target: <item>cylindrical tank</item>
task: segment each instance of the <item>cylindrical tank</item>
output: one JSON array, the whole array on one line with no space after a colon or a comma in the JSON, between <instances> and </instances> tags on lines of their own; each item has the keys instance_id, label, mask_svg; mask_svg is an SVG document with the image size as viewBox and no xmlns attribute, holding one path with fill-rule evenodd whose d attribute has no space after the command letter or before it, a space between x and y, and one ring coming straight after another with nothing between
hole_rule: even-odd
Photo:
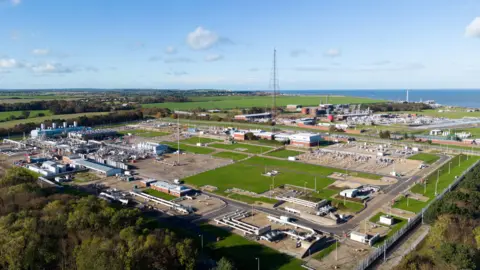
<instances>
[{"instance_id":1,"label":"cylindrical tank","mask_svg":"<svg viewBox=\"0 0 480 270\"><path fill-rule=\"evenodd\" d=\"M57 128L57 123L52 123L52 128L55 129Z\"/></svg>"},{"instance_id":2,"label":"cylindrical tank","mask_svg":"<svg viewBox=\"0 0 480 270\"><path fill-rule=\"evenodd\" d=\"M41 130L44 130L45 129L45 125L43 122L40 127Z\"/></svg>"},{"instance_id":3,"label":"cylindrical tank","mask_svg":"<svg viewBox=\"0 0 480 270\"><path fill-rule=\"evenodd\" d=\"M67 122L63 122L63 127L66 128L67 128Z\"/></svg>"},{"instance_id":4,"label":"cylindrical tank","mask_svg":"<svg viewBox=\"0 0 480 270\"><path fill-rule=\"evenodd\" d=\"M77 122L75 120L73 123L74 128L75 127L77 127Z\"/></svg>"}]
</instances>

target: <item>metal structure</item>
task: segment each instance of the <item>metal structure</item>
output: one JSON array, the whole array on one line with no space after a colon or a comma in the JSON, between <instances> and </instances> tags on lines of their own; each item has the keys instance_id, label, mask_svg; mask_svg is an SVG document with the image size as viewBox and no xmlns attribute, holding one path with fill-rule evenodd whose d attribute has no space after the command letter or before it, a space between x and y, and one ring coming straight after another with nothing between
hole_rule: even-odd
<instances>
[{"instance_id":1,"label":"metal structure","mask_svg":"<svg viewBox=\"0 0 480 270\"><path fill-rule=\"evenodd\" d=\"M278 89L277 67L276 56L276 49L274 49L273 54L273 58L272 77L272 82L271 86L273 90L273 95L272 114L272 122L275 122L276 118L276 111L277 107L276 104L276 100Z\"/></svg>"}]
</instances>

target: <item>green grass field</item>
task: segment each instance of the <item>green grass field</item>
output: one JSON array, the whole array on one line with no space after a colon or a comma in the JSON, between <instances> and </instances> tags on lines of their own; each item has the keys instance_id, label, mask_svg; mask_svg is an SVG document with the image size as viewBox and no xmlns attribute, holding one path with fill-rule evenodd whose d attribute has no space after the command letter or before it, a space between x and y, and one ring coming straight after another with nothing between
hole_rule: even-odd
<instances>
[{"instance_id":1,"label":"green grass field","mask_svg":"<svg viewBox=\"0 0 480 270\"><path fill-rule=\"evenodd\" d=\"M215 143L213 143L209 145L211 147L233 151L250 153L255 154L260 154L267 151L272 150L272 148L271 147L263 146L263 147L252 145L239 143L231 144Z\"/></svg>"},{"instance_id":2,"label":"green grass field","mask_svg":"<svg viewBox=\"0 0 480 270\"><path fill-rule=\"evenodd\" d=\"M218 260L222 257L225 257L233 262L237 270L238 269L257 269L258 262L255 258L260 258L260 269L273 270L302 270L302 261L294 258L270 248L247 239L241 236L208 224L205 224L200 227L204 233L220 238L220 241L207 241L206 246L212 254L214 259Z\"/></svg>"},{"instance_id":3,"label":"green grass field","mask_svg":"<svg viewBox=\"0 0 480 270\"><path fill-rule=\"evenodd\" d=\"M321 260L327 256L337 248L340 247L340 243L335 244L336 240L333 240L329 245L321 250L312 257L317 260Z\"/></svg>"},{"instance_id":4,"label":"green grass field","mask_svg":"<svg viewBox=\"0 0 480 270\"><path fill-rule=\"evenodd\" d=\"M436 162L436 161L441 158L437 155L425 153L418 153L408 158L408 159L413 160L418 160L423 161L428 164L432 164Z\"/></svg>"},{"instance_id":5,"label":"green grass field","mask_svg":"<svg viewBox=\"0 0 480 270\"><path fill-rule=\"evenodd\" d=\"M226 97L218 96L213 97L201 97L193 98L194 102L185 102L183 103L173 102L146 104L141 106L147 108L157 107L181 110L185 110L197 108L210 109L229 109L238 108L261 107L270 106L272 102L272 98L268 96L230 96ZM285 106L289 104L296 104L306 106L319 105L320 99L325 100L325 96L278 96L276 102L278 106ZM369 103L382 102L384 101L366 98L354 97L341 97L331 96L329 99L329 103L334 104L338 104L353 103L357 104L364 103Z\"/></svg>"},{"instance_id":6,"label":"green grass field","mask_svg":"<svg viewBox=\"0 0 480 270\"><path fill-rule=\"evenodd\" d=\"M354 213L358 212L364 208L364 205L360 203L353 202L346 200L334 199L330 199L334 206L340 210L345 210L350 211Z\"/></svg>"},{"instance_id":7,"label":"green grass field","mask_svg":"<svg viewBox=\"0 0 480 270\"><path fill-rule=\"evenodd\" d=\"M94 112L92 113L85 113L71 114L57 115L53 115L41 117L37 117L26 120L25 119L9 121L0 123L0 128L6 128L13 127L18 124L28 123L30 122L37 123L41 123L49 120L58 119L62 119L66 120L76 118L81 116L85 116L102 115L108 114L110 112Z\"/></svg>"},{"instance_id":8,"label":"green grass field","mask_svg":"<svg viewBox=\"0 0 480 270\"><path fill-rule=\"evenodd\" d=\"M75 173L73 181L79 183L89 182L95 180L99 179L100 177L99 178L96 174L88 172L81 172L76 174Z\"/></svg>"},{"instance_id":9,"label":"green grass field","mask_svg":"<svg viewBox=\"0 0 480 270\"><path fill-rule=\"evenodd\" d=\"M334 182L332 179L326 177L336 170L334 169L308 164L290 162L285 160L276 160L257 156L243 161L213 170L201 173L184 179L187 184L191 184L196 186L211 185L218 187L220 193L227 189L234 187L254 192L261 193L269 189L273 182L273 177L263 176L265 171L278 170L279 174L275 178L275 187L285 184L289 184L301 187L306 183L306 188L314 188L315 184L315 176L317 179L317 190L323 189Z\"/></svg>"},{"instance_id":10,"label":"green grass field","mask_svg":"<svg viewBox=\"0 0 480 270\"><path fill-rule=\"evenodd\" d=\"M208 138L200 137L192 137L185 139L181 140L182 143L190 144L194 144L195 146L197 143L208 144L206 143L218 142L222 142L222 140Z\"/></svg>"},{"instance_id":11,"label":"green grass field","mask_svg":"<svg viewBox=\"0 0 480 270\"><path fill-rule=\"evenodd\" d=\"M131 134L137 136L148 138L168 135L171 133L166 132L154 131L138 129L133 129L135 130L126 130L119 132L120 135L124 135Z\"/></svg>"},{"instance_id":12,"label":"green grass field","mask_svg":"<svg viewBox=\"0 0 480 270\"><path fill-rule=\"evenodd\" d=\"M412 199L408 199L408 204L407 202L407 198L403 197L401 199L396 202L393 206L395 208L397 208L413 212L414 213L418 213L429 203L417 200Z\"/></svg>"},{"instance_id":13,"label":"green grass field","mask_svg":"<svg viewBox=\"0 0 480 270\"><path fill-rule=\"evenodd\" d=\"M303 152L296 151L290 150L283 149L275 151L274 151L267 154L269 156L283 158L287 158L293 156L297 156L303 153Z\"/></svg>"},{"instance_id":14,"label":"green grass field","mask_svg":"<svg viewBox=\"0 0 480 270\"><path fill-rule=\"evenodd\" d=\"M22 111L9 111L5 112L0 112L0 120L8 121L6 119L12 115L16 117L18 117L22 115ZM33 118L38 117L39 114L42 113L46 116L48 116L52 115L51 111L47 110L32 110L34 111L29 111L30 113L29 118ZM24 121L26 121L25 119Z\"/></svg>"},{"instance_id":15,"label":"green grass field","mask_svg":"<svg viewBox=\"0 0 480 270\"><path fill-rule=\"evenodd\" d=\"M439 174L437 192L440 193L451 184L455 180L455 176L459 176L467 169L477 161L480 157L476 156L469 157L468 161L465 155L460 155L452 158L450 168L451 170L449 175L449 167L448 163L442 166ZM411 188L411 192L421 194L430 198L433 198L435 195L435 190L437 179L437 170L428 177L426 187L422 184L417 184ZM461 162L459 167L459 160L461 157Z\"/></svg>"},{"instance_id":16,"label":"green grass field","mask_svg":"<svg viewBox=\"0 0 480 270\"><path fill-rule=\"evenodd\" d=\"M263 203L274 204L278 202L277 200L264 197L253 197L245 195L234 193L227 196L229 197L229 198L241 201L249 204L253 204L257 202Z\"/></svg>"},{"instance_id":17,"label":"green grass field","mask_svg":"<svg viewBox=\"0 0 480 270\"><path fill-rule=\"evenodd\" d=\"M208 148L204 147L200 147L183 144L181 142L180 146L180 150L184 152L187 152L197 154L209 154L214 152L215 150ZM169 146L172 149L170 150L176 151L177 149L177 143L173 142L161 142L161 144L165 144Z\"/></svg>"},{"instance_id":18,"label":"green grass field","mask_svg":"<svg viewBox=\"0 0 480 270\"><path fill-rule=\"evenodd\" d=\"M394 224L390 226L389 225L390 230L386 235L381 237L378 241L374 243L375 244L373 245L377 247L382 245L384 241L385 241L399 230L407 223L407 219L395 216L392 215L394 219ZM378 224L383 226L388 226L384 224L383 224L379 222L380 216L385 215L387 215L381 211L374 216L370 219L370 222Z\"/></svg>"},{"instance_id":19,"label":"green grass field","mask_svg":"<svg viewBox=\"0 0 480 270\"><path fill-rule=\"evenodd\" d=\"M316 192L318 193L312 192L307 195L301 197L301 199L310 200L308 201L318 202L324 199L330 199L330 197L335 195L339 193L339 190L335 190L326 188L319 190Z\"/></svg>"},{"instance_id":20,"label":"green grass field","mask_svg":"<svg viewBox=\"0 0 480 270\"><path fill-rule=\"evenodd\" d=\"M150 188L143 191L143 192L152 196L166 200L170 201L171 200L172 200L178 197L176 197L166 193L162 192Z\"/></svg>"},{"instance_id":21,"label":"green grass field","mask_svg":"<svg viewBox=\"0 0 480 270\"><path fill-rule=\"evenodd\" d=\"M219 152L214 154L211 156L222 158L231 159L235 161L244 159L248 157L248 155L244 154L237 153L233 152Z\"/></svg>"}]
</instances>

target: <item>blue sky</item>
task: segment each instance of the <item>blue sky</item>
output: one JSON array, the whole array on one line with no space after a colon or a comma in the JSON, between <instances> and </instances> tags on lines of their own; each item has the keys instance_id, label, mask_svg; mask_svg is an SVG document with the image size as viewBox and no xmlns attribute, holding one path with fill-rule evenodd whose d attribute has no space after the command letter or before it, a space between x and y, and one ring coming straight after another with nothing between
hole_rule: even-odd
<instances>
[{"instance_id":1,"label":"blue sky","mask_svg":"<svg viewBox=\"0 0 480 270\"><path fill-rule=\"evenodd\" d=\"M161 0L0 0L0 88L79 88L83 87L106 88L180 88L269 89L273 49L276 48L280 89L358 89L443 88L480 88L480 1L468 0L409 0L395 1L373 0L298 0L294 1L280 0L177 0L173 1Z\"/></svg>"}]
</instances>

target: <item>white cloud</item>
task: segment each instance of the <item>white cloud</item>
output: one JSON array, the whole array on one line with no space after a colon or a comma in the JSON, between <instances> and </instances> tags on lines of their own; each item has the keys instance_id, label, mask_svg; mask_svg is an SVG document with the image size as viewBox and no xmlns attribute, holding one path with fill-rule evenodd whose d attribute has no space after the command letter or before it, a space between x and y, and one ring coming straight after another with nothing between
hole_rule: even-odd
<instances>
[{"instance_id":1,"label":"white cloud","mask_svg":"<svg viewBox=\"0 0 480 270\"><path fill-rule=\"evenodd\" d=\"M219 36L215 33L200 26L196 28L193 32L189 33L186 40L187 43L192 49L197 50L202 50L210 48L214 45L219 41Z\"/></svg>"},{"instance_id":2,"label":"white cloud","mask_svg":"<svg viewBox=\"0 0 480 270\"><path fill-rule=\"evenodd\" d=\"M295 49L297 50L293 50L290 52L290 56L293 57L297 57L307 54L307 51L303 49Z\"/></svg>"},{"instance_id":3,"label":"white cloud","mask_svg":"<svg viewBox=\"0 0 480 270\"><path fill-rule=\"evenodd\" d=\"M71 73L74 71L73 70L67 67L66 67L59 63L44 63L46 64L34 65L30 68L34 73L45 74L53 74L58 73L56 74L65 73Z\"/></svg>"},{"instance_id":4,"label":"white cloud","mask_svg":"<svg viewBox=\"0 0 480 270\"><path fill-rule=\"evenodd\" d=\"M19 62L15 59L11 58L0 58L0 68L13 68L18 67L20 66Z\"/></svg>"},{"instance_id":5,"label":"white cloud","mask_svg":"<svg viewBox=\"0 0 480 270\"><path fill-rule=\"evenodd\" d=\"M466 27L465 32L465 36L468 37L473 37L480 38L480 17L477 17Z\"/></svg>"},{"instance_id":6,"label":"white cloud","mask_svg":"<svg viewBox=\"0 0 480 270\"><path fill-rule=\"evenodd\" d=\"M223 57L223 56L219 54L209 54L211 55L206 55L205 57L205 61L208 62L213 62L218 61L224 58Z\"/></svg>"},{"instance_id":7,"label":"white cloud","mask_svg":"<svg viewBox=\"0 0 480 270\"><path fill-rule=\"evenodd\" d=\"M174 46L168 46L167 48L166 46L165 53L168 54L174 54L178 51L177 50Z\"/></svg>"},{"instance_id":8,"label":"white cloud","mask_svg":"<svg viewBox=\"0 0 480 270\"><path fill-rule=\"evenodd\" d=\"M51 52L47 49L34 49L33 51L32 49L32 54L37 55L47 55Z\"/></svg>"},{"instance_id":9,"label":"white cloud","mask_svg":"<svg viewBox=\"0 0 480 270\"><path fill-rule=\"evenodd\" d=\"M338 57L342 54L341 53L340 49L332 48L328 50L324 53L325 56L330 57Z\"/></svg>"}]
</instances>

